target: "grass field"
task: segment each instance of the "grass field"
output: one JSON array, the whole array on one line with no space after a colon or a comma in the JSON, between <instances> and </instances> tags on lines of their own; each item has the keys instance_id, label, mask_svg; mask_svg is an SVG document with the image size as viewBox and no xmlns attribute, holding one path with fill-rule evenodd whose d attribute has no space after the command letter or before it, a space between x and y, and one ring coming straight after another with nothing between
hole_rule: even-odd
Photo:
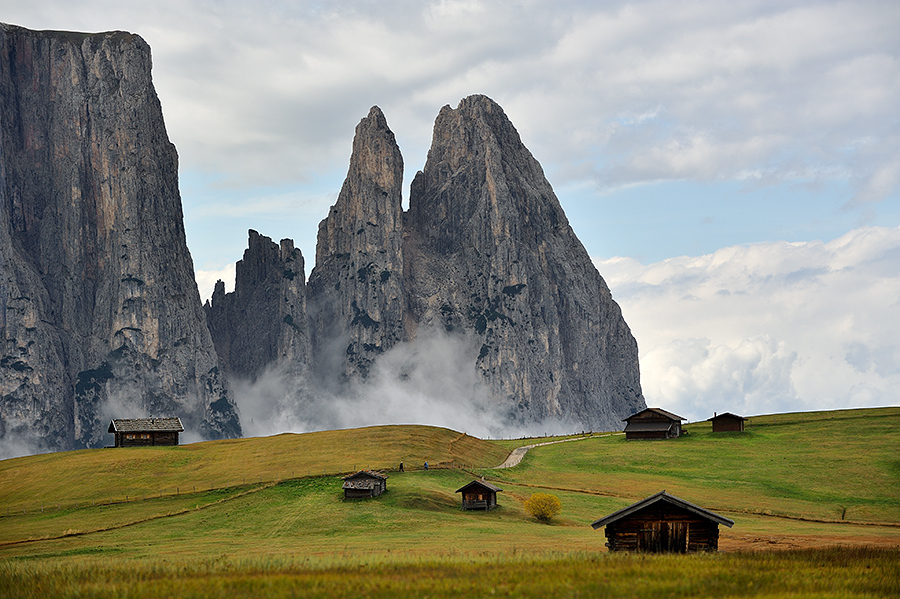
<instances>
[{"instance_id":1,"label":"grass field","mask_svg":"<svg viewBox=\"0 0 900 599\"><path fill-rule=\"evenodd\" d=\"M348 596L352 594L395 596L476 594L473 580L514 596L545 596L549 588L564 596L622 596L627 588L638 588L637 596L898 596L900 548L900 407L754 417L744 433L711 434L708 423L688 424L689 435L668 442L626 442L621 435L587 437L532 449L518 467L496 470L511 448L541 440L485 441L442 428L396 426L196 444L172 448L107 449L51 454L0 461L0 596L291 596ZM606 554L603 533L588 526L592 521L662 489L734 519L736 526L721 531L720 554L673 557ZM388 492L374 501L343 501L338 475L360 468L389 469ZM486 513L461 511L455 490L478 475L502 487L498 509ZM548 526L526 515L521 503L536 490L553 492L562 500L563 512ZM661 574L648 581L644 572L649 567ZM393 472L402 460L408 472Z\"/></svg>"},{"instance_id":2,"label":"grass field","mask_svg":"<svg viewBox=\"0 0 900 599\"><path fill-rule=\"evenodd\" d=\"M135 597L152 598L185 597L224 598L264 597L273 599L292 597L524 597L540 599L551 597L718 597L866 598L900 596L900 570L897 551L880 549L827 550L679 556L593 555L567 555L563 557L511 558L489 561L439 561L367 564L353 560L344 565L316 566L288 563L248 561L177 565L167 561L153 564L101 565L90 568L20 563L0 563L0 597L38 598L60 596L91 598Z\"/></svg>"}]
</instances>

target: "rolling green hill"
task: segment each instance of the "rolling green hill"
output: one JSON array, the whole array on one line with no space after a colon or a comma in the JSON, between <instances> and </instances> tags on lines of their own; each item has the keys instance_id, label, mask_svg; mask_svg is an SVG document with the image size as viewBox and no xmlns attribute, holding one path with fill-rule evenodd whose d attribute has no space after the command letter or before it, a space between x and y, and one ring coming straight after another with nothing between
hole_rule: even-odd
<instances>
[{"instance_id":1,"label":"rolling green hill","mask_svg":"<svg viewBox=\"0 0 900 599\"><path fill-rule=\"evenodd\" d=\"M528 453L521 466L501 474L503 480L623 498L621 507L663 489L709 508L732 513L778 515L811 520L900 523L900 408L886 408L758 416L750 419L743 433L712 433L710 422L687 424L688 434L674 440L659 442L626 442L623 436L547 446Z\"/></svg>"},{"instance_id":2,"label":"rolling green hill","mask_svg":"<svg viewBox=\"0 0 900 599\"><path fill-rule=\"evenodd\" d=\"M532 449L518 467L500 470L491 468L504 460L511 448L534 440L491 442L435 427L395 426L203 443L171 448L105 449L43 455L0 461L0 583L4 568L41 577L42 568L145 568L162 563L190 569L203 564L231 564L226 568L344 568L352 565L481 562L521 563L570 555L593 556L605 551L603 532L591 529L590 522L662 489L736 520L734 529L722 529L720 547L725 551L744 549L841 546L900 547L900 407L753 417L744 433L712 433L707 422L686 425L689 434L673 441L627 443L622 435L581 437ZM343 501L339 474L363 468L389 470L388 493L374 500ZM461 511L455 490L478 475L500 486L499 508L487 513ZM558 495L564 510L549 526L525 514L521 502L538 489ZM394 471L402 460L408 472ZM426 460L434 467L420 470Z\"/></svg>"},{"instance_id":3,"label":"rolling green hill","mask_svg":"<svg viewBox=\"0 0 900 599\"><path fill-rule=\"evenodd\" d=\"M204 442L173 447L120 448L52 453L0 461L0 509L16 511L38 509L42 506L70 506L123 500L129 498L181 493L319 475L345 473L361 469L396 469L402 461L407 469L421 468L423 464L492 466L503 461L507 451L492 443L446 429L424 426L378 426L357 429Z\"/></svg>"}]
</instances>

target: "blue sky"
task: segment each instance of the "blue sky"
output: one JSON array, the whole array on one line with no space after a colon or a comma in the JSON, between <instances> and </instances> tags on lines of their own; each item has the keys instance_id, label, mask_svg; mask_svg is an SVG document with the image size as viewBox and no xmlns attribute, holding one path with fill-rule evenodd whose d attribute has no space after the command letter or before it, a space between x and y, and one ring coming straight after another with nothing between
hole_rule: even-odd
<instances>
[{"instance_id":1,"label":"blue sky","mask_svg":"<svg viewBox=\"0 0 900 599\"><path fill-rule=\"evenodd\" d=\"M897 236L900 217L900 4L891 2L763 1L756 2L398 1L372 2L48 1L29 3L0 0L0 20L36 29L126 30L141 34L153 48L155 86L163 106L169 135L179 152L186 229L202 297L208 296L217 277L231 278L251 227L272 238L293 237L312 269L317 226L335 200L347 168L354 127L373 104L381 106L404 154L407 183L424 164L434 119L441 107L474 93L488 94L503 107L550 180L575 230L609 284L641 346L642 378L648 403L701 419L711 410L755 412L897 404L900 385L900 260ZM814 366L828 371L828 390L814 384ZM794 311L778 302L817 308Z\"/></svg>"}]
</instances>

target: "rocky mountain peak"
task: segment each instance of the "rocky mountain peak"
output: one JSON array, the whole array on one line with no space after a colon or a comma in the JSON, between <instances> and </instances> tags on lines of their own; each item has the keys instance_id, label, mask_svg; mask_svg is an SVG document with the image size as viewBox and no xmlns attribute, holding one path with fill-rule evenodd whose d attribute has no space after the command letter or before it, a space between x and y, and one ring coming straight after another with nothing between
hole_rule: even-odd
<instances>
[{"instance_id":1,"label":"rocky mountain peak","mask_svg":"<svg viewBox=\"0 0 900 599\"><path fill-rule=\"evenodd\" d=\"M446 357L463 369L456 378L464 379L473 373L494 404L483 408L504 422L524 424L557 421L584 428L621 428L621 419L644 406L640 388L636 343L607 287L572 230L548 180L501 107L484 95L465 97L455 109L445 105L437 117L426 164L411 186L409 212L401 213L402 157L382 112L375 106L357 126L348 173L337 201L319 227L316 265L308 281L308 310L312 353L311 372L320 388L339 393L351 383L364 381L388 352L402 343L409 346L398 372L380 370L381 384L394 375L399 385L413 369L420 336L424 334L435 348L433 330L460 340ZM468 398L446 397L445 401L465 405Z\"/></svg>"},{"instance_id":2,"label":"rocky mountain peak","mask_svg":"<svg viewBox=\"0 0 900 599\"><path fill-rule=\"evenodd\" d=\"M360 252L367 255L381 251L393 254L399 253L399 239L394 233L400 229L402 216L401 197L403 170L403 160L394 136L380 108L373 106L367 116L357 124L348 173L336 203L329 211L329 216L320 223L316 253L316 265L323 265L330 259Z\"/></svg>"},{"instance_id":3,"label":"rocky mountain peak","mask_svg":"<svg viewBox=\"0 0 900 599\"><path fill-rule=\"evenodd\" d=\"M414 179L410 196L406 268L416 287L409 288L408 305L418 323L439 323L449 329L460 329L482 342L475 368L512 416L526 420L571 419L593 425L618 427L618 420L642 404L637 361L637 347L607 287L572 230L553 191L542 170L501 108L485 96L472 96L462 100L456 109L444 107L435 121L432 144L425 167Z\"/></svg>"},{"instance_id":4,"label":"rocky mountain peak","mask_svg":"<svg viewBox=\"0 0 900 599\"><path fill-rule=\"evenodd\" d=\"M375 358L403 338L403 315L404 311L401 190L403 178L403 160L395 138L381 110L376 105L356 127L348 173L336 202L319 226L315 268L310 275L309 309L316 315L311 323L314 354L319 360L317 371L333 373L326 378L339 382L357 376L366 377Z\"/></svg>"},{"instance_id":5,"label":"rocky mountain peak","mask_svg":"<svg viewBox=\"0 0 900 599\"><path fill-rule=\"evenodd\" d=\"M422 237L444 252L475 244L485 247L515 242L523 237L533 236L551 228L568 226L566 218L539 164L521 141L518 133L499 105L485 96L477 95L463 99L455 110L445 105L435 121L432 144L424 170L417 173L411 188L409 220ZM531 221L541 221L534 228Z\"/></svg>"},{"instance_id":6,"label":"rocky mountain peak","mask_svg":"<svg viewBox=\"0 0 900 599\"><path fill-rule=\"evenodd\" d=\"M36 448L65 449L103 445L109 418L175 414L195 433L209 438L239 436L241 430L229 387L222 376L200 303L184 232L175 148L168 140L159 103L152 84L150 48L139 36L123 32L92 34L32 31L8 25L0 27L0 224L0 285L7 300L0 344L0 437L17 439Z\"/></svg>"},{"instance_id":7,"label":"rocky mountain peak","mask_svg":"<svg viewBox=\"0 0 900 599\"><path fill-rule=\"evenodd\" d=\"M307 321L306 288L303 256L290 239L283 239L279 244L253 230L248 230L248 247L236 265L235 290L225 294L224 282L218 280L211 300L204 306L207 319L219 359L229 376L241 379L254 380L270 366L279 363L290 364L291 370L304 374L310 358L309 335Z\"/></svg>"}]
</instances>

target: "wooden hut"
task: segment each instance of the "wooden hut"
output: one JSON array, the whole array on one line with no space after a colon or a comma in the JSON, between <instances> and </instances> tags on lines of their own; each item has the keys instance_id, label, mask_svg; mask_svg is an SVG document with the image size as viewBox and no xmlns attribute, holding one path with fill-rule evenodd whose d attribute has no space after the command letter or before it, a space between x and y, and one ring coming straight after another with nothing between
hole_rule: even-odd
<instances>
[{"instance_id":1,"label":"wooden hut","mask_svg":"<svg viewBox=\"0 0 900 599\"><path fill-rule=\"evenodd\" d=\"M647 408L623 420L627 423L624 430L627 440L669 439L678 437L682 432L681 422L684 418L659 408Z\"/></svg>"},{"instance_id":2,"label":"wooden hut","mask_svg":"<svg viewBox=\"0 0 900 599\"><path fill-rule=\"evenodd\" d=\"M719 524L732 528L734 521L669 494L665 490L592 523L594 530L605 526L606 545L610 551L638 551L659 553L664 552L680 553L718 550Z\"/></svg>"},{"instance_id":3,"label":"wooden hut","mask_svg":"<svg viewBox=\"0 0 900 599\"><path fill-rule=\"evenodd\" d=\"M177 446L179 442L179 433L185 431L179 417L165 418L112 419L107 432L115 435L115 447L154 446Z\"/></svg>"},{"instance_id":4,"label":"wooden hut","mask_svg":"<svg viewBox=\"0 0 900 599\"><path fill-rule=\"evenodd\" d=\"M490 510L497 506L497 493L503 490L495 486L482 480L474 480L460 488L455 493L462 493L462 509L467 510Z\"/></svg>"},{"instance_id":5,"label":"wooden hut","mask_svg":"<svg viewBox=\"0 0 900 599\"><path fill-rule=\"evenodd\" d=\"M714 417L707 420L712 422L712 432L744 432L744 422L748 419L728 412L721 414L714 414Z\"/></svg>"},{"instance_id":6,"label":"wooden hut","mask_svg":"<svg viewBox=\"0 0 900 599\"><path fill-rule=\"evenodd\" d=\"M343 478L343 485L344 495L345 499L366 498L375 497L380 495L386 491L386 482L387 476L381 473L368 470L362 470Z\"/></svg>"}]
</instances>

